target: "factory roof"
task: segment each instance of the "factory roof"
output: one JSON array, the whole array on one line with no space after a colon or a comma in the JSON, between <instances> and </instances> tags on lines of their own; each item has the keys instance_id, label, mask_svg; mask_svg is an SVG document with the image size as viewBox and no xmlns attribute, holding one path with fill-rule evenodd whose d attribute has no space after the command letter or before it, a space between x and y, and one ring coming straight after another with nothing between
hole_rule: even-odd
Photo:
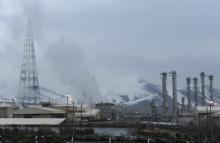
<instances>
[{"instance_id":1,"label":"factory roof","mask_svg":"<svg viewBox=\"0 0 220 143\"><path fill-rule=\"evenodd\" d=\"M65 118L0 118L0 126L15 125L60 125L63 121L64 123Z\"/></svg>"},{"instance_id":2,"label":"factory roof","mask_svg":"<svg viewBox=\"0 0 220 143\"><path fill-rule=\"evenodd\" d=\"M57 109L50 108L46 107L36 106L30 106L22 109L16 110L15 110L14 114L23 114L21 115L26 114L65 114L65 111Z\"/></svg>"}]
</instances>

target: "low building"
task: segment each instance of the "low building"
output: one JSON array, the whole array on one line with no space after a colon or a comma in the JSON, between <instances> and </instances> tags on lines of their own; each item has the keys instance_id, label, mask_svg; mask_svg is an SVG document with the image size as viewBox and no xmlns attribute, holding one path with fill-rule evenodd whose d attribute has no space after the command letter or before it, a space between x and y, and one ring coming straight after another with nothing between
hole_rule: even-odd
<instances>
[{"instance_id":1,"label":"low building","mask_svg":"<svg viewBox=\"0 0 220 143\"><path fill-rule=\"evenodd\" d=\"M198 119L201 119L205 117L210 114L212 114L219 113L220 111L220 106L210 106L212 107L208 106L199 106L196 108L197 116L198 114Z\"/></svg>"},{"instance_id":2,"label":"low building","mask_svg":"<svg viewBox=\"0 0 220 143\"><path fill-rule=\"evenodd\" d=\"M199 106L196 108L198 123L201 128L206 128L211 120L212 120L213 124L217 124L215 125L219 126L218 123L220 123L220 106Z\"/></svg>"},{"instance_id":3,"label":"low building","mask_svg":"<svg viewBox=\"0 0 220 143\"><path fill-rule=\"evenodd\" d=\"M22 109L16 110L15 109L14 116L16 118L65 118L66 114L66 112L65 111L51 108L39 106L28 106L30 107L26 107Z\"/></svg>"},{"instance_id":4,"label":"low building","mask_svg":"<svg viewBox=\"0 0 220 143\"><path fill-rule=\"evenodd\" d=\"M74 108L73 109L73 105L53 105L48 102L46 103L42 103L42 105L37 105L25 107L25 108L17 110L14 111L14 117L17 118L66 118L70 120L72 120L74 117L74 120L80 121L81 120L87 120L85 121L92 120L99 120L100 118L100 110L98 109L89 109L86 105L82 106L74 106Z\"/></svg>"},{"instance_id":5,"label":"low building","mask_svg":"<svg viewBox=\"0 0 220 143\"><path fill-rule=\"evenodd\" d=\"M210 113L215 113L220 112L220 106L210 106L212 107L208 106L198 106L196 109L197 114L206 114L212 112Z\"/></svg>"},{"instance_id":6,"label":"low building","mask_svg":"<svg viewBox=\"0 0 220 143\"><path fill-rule=\"evenodd\" d=\"M9 104L1 104L0 107L0 118L12 118L13 117L12 113L13 115L13 106Z\"/></svg>"},{"instance_id":7,"label":"low building","mask_svg":"<svg viewBox=\"0 0 220 143\"><path fill-rule=\"evenodd\" d=\"M4 118L0 118L0 126L13 126L11 125L16 126L40 126L44 125L45 126L56 126L62 124L65 120L65 118L6 118L8 119Z\"/></svg>"},{"instance_id":8,"label":"low building","mask_svg":"<svg viewBox=\"0 0 220 143\"><path fill-rule=\"evenodd\" d=\"M98 109L90 109L86 110L82 112L76 112L74 115L74 119L77 121L83 120L86 121L95 120L99 120L100 118L100 110Z\"/></svg>"},{"instance_id":9,"label":"low building","mask_svg":"<svg viewBox=\"0 0 220 143\"><path fill-rule=\"evenodd\" d=\"M68 119L72 119L73 117L74 116L74 120L78 121L82 120L86 121L85 120L89 121L87 120L99 120L100 118L100 110L98 109L91 109L87 107L89 106L85 105L75 105L73 109L73 105L69 104L71 105L62 104L64 105L60 104L54 104L56 105L52 105L48 108L51 108L65 111ZM73 114L74 112L74 115Z\"/></svg>"},{"instance_id":10,"label":"low building","mask_svg":"<svg viewBox=\"0 0 220 143\"><path fill-rule=\"evenodd\" d=\"M97 110L98 108L100 111L100 119L103 120L110 120L114 119L116 115L114 114L116 114L115 111L116 113L115 109L115 105L112 103L104 103L100 102L102 103L98 103L95 105Z\"/></svg>"}]
</instances>

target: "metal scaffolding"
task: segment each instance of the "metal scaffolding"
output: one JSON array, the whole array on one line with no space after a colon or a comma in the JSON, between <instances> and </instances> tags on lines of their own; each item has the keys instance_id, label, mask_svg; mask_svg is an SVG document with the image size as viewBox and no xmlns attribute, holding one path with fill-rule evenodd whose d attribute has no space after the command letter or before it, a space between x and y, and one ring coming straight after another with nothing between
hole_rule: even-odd
<instances>
[{"instance_id":1,"label":"metal scaffolding","mask_svg":"<svg viewBox=\"0 0 220 143\"><path fill-rule=\"evenodd\" d=\"M19 85L19 89L17 98L19 102L20 102L23 104L35 104L38 102L39 102L40 97L40 93L38 76L36 60L34 45L34 42L31 30L31 25L29 20L27 30L25 43L23 55L23 60L21 68Z\"/></svg>"}]
</instances>

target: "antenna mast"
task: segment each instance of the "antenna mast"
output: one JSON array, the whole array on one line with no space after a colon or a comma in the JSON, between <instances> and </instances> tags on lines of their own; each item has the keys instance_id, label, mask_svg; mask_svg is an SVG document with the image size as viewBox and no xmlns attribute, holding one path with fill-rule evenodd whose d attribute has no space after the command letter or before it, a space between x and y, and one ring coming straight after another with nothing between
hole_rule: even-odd
<instances>
[{"instance_id":1,"label":"antenna mast","mask_svg":"<svg viewBox=\"0 0 220 143\"><path fill-rule=\"evenodd\" d=\"M29 20L28 23L26 37L24 48L22 65L21 68L20 79L19 83L18 100L20 102L23 104L35 104L39 103L40 95L39 83L38 76L36 60L34 45L34 42L31 30L31 24Z\"/></svg>"}]
</instances>

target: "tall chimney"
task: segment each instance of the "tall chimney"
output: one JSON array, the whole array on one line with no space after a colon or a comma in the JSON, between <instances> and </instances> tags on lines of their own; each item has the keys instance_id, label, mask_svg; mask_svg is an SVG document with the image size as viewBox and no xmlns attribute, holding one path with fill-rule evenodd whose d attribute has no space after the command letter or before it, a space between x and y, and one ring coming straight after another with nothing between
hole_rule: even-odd
<instances>
[{"instance_id":1,"label":"tall chimney","mask_svg":"<svg viewBox=\"0 0 220 143\"><path fill-rule=\"evenodd\" d=\"M185 113L185 97L182 97L181 101L182 103L182 113Z\"/></svg>"},{"instance_id":2,"label":"tall chimney","mask_svg":"<svg viewBox=\"0 0 220 143\"><path fill-rule=\"evenodd\" d=\"M168 109L167 102L167 74L168 73L164 72L162 74L161 72L162 78L162 90L163 104L163 113L166 114Z\"/></svg>"},{"instance_id":3,"label":"tall chimney","mask_svg":"<svg viewBox=\"0 0 220 143\"><path fill-rule=\"evenodd\" d=\"M205 106L206 102L205 101L205 72L201 72L200 74L201 80L201 90L202 102L201 104L203 105L201 106Z\"/></svg>"},{"instance_id":4,"label":"tall chimney","mask_svg":"<svg viewBox=\"0 0 220 143\"><path fill-rule=\"evenodd\" d=\"M198 78L196 77L193 78L194 84L194 95L195 107L199 106L198 105Z\"/></svg>"},{"instance_id":5,"label":"tall chimney","mask_svg":"<svg viewBox=\"0 0 220 143\"><path fill-rule=\"evenodd\" d=\"M214 101L213 92L213 77L215 76L211 75L209 77L210 84L209 88L210 94L210 100L213 101Z\"/></svg>"},{"instance_id":6,"label":"tall chimney","mask_svg":"<svg viewBox=\"0 0 220 143\"><path fill-rule=\"evenodd\" d=\"M186 77L187 87L187 95L188 103L187 110L190 114L191 112L191 106L192 108L191 103L191 96L190 87L191 79L189 76L187 79Z\"/></svg>"},{"instance_id":7,"label":"tall chimney","mask_svg":"<svg viewBox=\"0 0 220 143\"><path fill-rule=\"evenodd\" d=\"M177 110L177 86L176 77L177 79L176 71L173 71L171 72L172 76L172 82L173 96L173 114L176 114Z\"/></svg>"}]
</instances>

